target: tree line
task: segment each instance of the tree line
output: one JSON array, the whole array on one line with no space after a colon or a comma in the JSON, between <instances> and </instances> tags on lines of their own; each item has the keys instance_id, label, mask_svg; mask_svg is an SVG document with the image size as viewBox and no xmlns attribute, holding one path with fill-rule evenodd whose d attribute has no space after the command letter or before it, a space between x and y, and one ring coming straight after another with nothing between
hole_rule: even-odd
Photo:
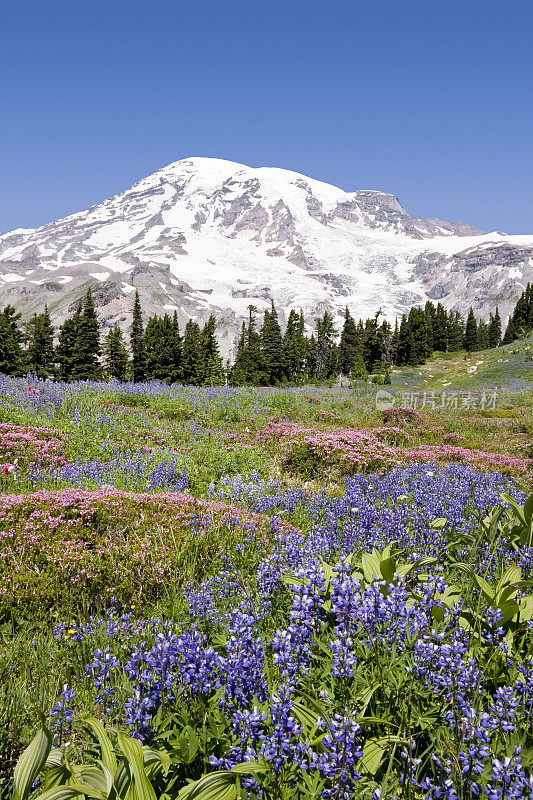
<instances>
[{"instance_id":1,"label":"tree line","mask_svg":"<svg viewBox=\"0 0 533 800\"><path fill-rule=\"evenodd\" d=\"M487 321L477 320L471 307L465 319L458 311L446 311L442 304L429 301L423 307L413 307L392 327L379 311L370 318L355 320L347 307L341 330L337 332L332 315L327 310L316 322L316 328L308 335L302 311L291 310L283 332L273 302L258 322L258 309L250 305L247 322L243 322L233 362L223 363L216 336L216 319L212 314L203 326L190 319L181 333L176 313L150 316L145 327L139 296L136 291L129 342L118 325L113 326L102 340L92 293L88 290L84 300L59 328L57 342L48 307L21 326L21 315L9 304L0 314L0 372L17 376L30 372L40 378L53 378L64 381L109 379L142 381L149 380L200 385L272 385L331 381L340 375L356 379L366 379L371 373L377 382L389 383L392 366L421 365L435 352L474 351L497 347L533 331L533 288L529 283L514 307L502 339L502 322L497 307Z\"/></svg>"}]
</instances>

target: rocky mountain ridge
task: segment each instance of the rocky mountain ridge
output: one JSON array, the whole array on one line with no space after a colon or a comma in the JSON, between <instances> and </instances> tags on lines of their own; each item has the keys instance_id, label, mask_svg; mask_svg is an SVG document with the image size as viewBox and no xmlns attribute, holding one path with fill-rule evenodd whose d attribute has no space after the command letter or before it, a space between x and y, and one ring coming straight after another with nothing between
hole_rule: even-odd
<instances>
[{"instance_id":1,"label":"rocky mountain ridge","mask_svg":"<svg viewBox=\"0 0 533 800\"><path fill-rule=\"evenodd\" d=\"M372 190L346 191L293 172L274 168L252 168L232 162L206 158L189 158L170 164L117 195L83 211L36 229L18 229L0 236L0 304L14 303L26 318L47 303L57 324L70 313L91 284L101 320L108 326L117 322L127 329L130 323L133 294L137 288L146 314L177 311L182 326L191 317L203 322L212 311L219 319L224 351L228 354L250 303L262 310L273 298L283 321L291 307L302 308L309 324L327 308L339 317L347 304L355 316L369 316L380 308L391 318L429 298L465 312L471 304L478 315L486 316L497 303L504 318L528 282L533 280L533 236L508 236L499 232L485 233L465 224L422 219L407 212L394 195Z\"/></svg>"}]
</instances>

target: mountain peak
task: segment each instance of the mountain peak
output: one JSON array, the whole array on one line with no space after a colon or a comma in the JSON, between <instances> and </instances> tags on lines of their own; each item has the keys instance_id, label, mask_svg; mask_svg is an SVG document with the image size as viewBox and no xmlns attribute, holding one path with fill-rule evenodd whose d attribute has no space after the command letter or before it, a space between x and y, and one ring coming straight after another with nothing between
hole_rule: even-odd
<instances>
[{"instance_id":1,"label":"mountain peak","mask_svg":"<svg viewBox=\"0 0 533 800\"><path fill-rule=\"evenodd\" d=\"M310 323L327 308L339 317L347 304L355 315L367 315L381 307L391 318L430 298L465 311L471 304L480 315L498 302L503 310L519 296L528 280L533 280L533 238L485 234L465 224L422 219L406 212L395 195L368 188L349 192L298 173L274 167L252 167L226 160L195 156L173 162L136 183L129 189L81 212L34 230L17 229L0 237L0 302L16 304L26 317L47 303L61 321L91 284L104 323L129 325L133 293L137 288L147 313L177 312L182 326L190 317L203 321L212 311L220 318L226 353L232 346L235 333L250 304L266 308L274 299L282 320L290 307L302 308Z\"/></svg>"}]
</instances>

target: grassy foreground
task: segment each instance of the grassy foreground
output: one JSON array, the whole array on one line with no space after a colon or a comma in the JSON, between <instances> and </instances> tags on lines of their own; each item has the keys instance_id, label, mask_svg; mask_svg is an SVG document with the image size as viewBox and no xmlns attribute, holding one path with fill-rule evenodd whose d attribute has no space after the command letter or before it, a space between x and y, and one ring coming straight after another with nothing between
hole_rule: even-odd
<instances>
[{"instance_id":1,"label":"grassy foreground","mask_svg":"<svg viewBox=\"0 0 533 800\"><path fill-rule=\"evenodd\" d=\"M428 379L398 370L391 387L260 389L168 387L161 385L62 384L2 378L0 409L0 671L2 787L9 794L15 762L42 723L50 733L48 765L38 763L30 785L17 784L20 799L54 790L101 798L149 796L228 800L234 798L487 798L532 796L533 659L532 654L533 503L523 505L533 489L533 395L520 371L521 391L493 391L510 362L485 362L469 373L464 361L441 358L426 367ZM137 740L144 771L122 787L118 776L96 778L97 761L114 756L118 772L137 751L122 734ZM395 409L377 409L375 391L392 389ZM90 718L98 719L109 736L82 723Z\"/></svg>"}]
</instances>

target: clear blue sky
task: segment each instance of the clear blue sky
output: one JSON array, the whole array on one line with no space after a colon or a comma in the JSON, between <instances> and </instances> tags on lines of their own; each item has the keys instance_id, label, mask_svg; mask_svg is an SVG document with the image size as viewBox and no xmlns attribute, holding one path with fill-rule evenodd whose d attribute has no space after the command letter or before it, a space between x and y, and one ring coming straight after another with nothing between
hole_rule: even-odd
<instances>
[{"instance_id":1,"label":"clear blue sky","mask_svg":"<svg viewBox=\"0 0 533 800\"><path fill-rule=\"evenodd\" d=\"M0 0L0 231L40 225L95 204L166 164L191 155L221 157L256 166L280 166L350 189L375 188L396 194L408 210L421 216L466 221L483 229L533 233L533 2L510 0L346 0L208 0Z\"/></svg>"}]
</instances>

